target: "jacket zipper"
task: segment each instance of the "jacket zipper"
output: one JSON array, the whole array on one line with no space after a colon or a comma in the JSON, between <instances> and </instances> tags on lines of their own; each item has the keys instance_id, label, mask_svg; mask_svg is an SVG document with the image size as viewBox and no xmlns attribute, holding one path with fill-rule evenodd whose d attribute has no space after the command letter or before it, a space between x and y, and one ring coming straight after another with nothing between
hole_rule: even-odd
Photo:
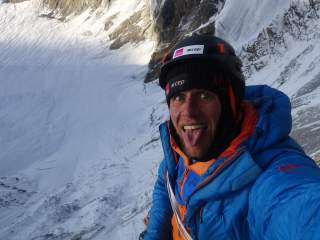
<instances>
[{"instance_id":1,"label":"jacket zipper","mask_svg":"<svg viewBox=\"0 0 320 240\"><path fill-rule=\"evenodd\" d=\"M190 195L186 201L186 207L188 210L188 206L191 198L195 193L196 192L203 187L209 182L222 172L225 168L231 164L243 151L243 149L239 149L236 153L230 156L226 163L220 170L220 171L215 172L215 173L207 178L207 181L203 182L197 186L197 187ZM202 218L202 211L201 213L201 220ZM184 221L186 222L186 220L184 217ZM203 209L202 210L203 212Z\"/></svg>"}]
</instances>

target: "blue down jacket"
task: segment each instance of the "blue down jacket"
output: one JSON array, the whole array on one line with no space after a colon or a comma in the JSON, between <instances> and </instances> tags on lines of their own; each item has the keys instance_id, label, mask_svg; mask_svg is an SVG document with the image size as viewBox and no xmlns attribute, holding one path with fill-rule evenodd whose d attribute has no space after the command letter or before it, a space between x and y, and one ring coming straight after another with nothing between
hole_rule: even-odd
<instances>
[{"instance_id":1,"label":"blue down jacket","mask_svg":"<svg viewBox=\"0 0 320 240\"><path fill-rule=\"evenodd\" d=\"M264 239L268 240L315 239L320 239L320 171L317 166L289 136L292 126L290 101L287 96L279 91L266 86L246 86L246 100L254 105L258 114L258 118L254 132L243 142L238 147L238 153L231 162L224 167L204 185L195 189L187 201L187 211L184 220L184 225L188 228L193 239L205 240L230 239ZM164 153L164 160L160 163L158 178L154 187L152 207L149 213L149 220L145 240L172 239L171 226L172 211L167 192L165 178L165 174L167 170L173 184L175 180L177 166L170 143L167 124L161 124L160 132ZM204 179L211 175L226 159L217 159L203 176Z\"/></svg>"}]
</instances>

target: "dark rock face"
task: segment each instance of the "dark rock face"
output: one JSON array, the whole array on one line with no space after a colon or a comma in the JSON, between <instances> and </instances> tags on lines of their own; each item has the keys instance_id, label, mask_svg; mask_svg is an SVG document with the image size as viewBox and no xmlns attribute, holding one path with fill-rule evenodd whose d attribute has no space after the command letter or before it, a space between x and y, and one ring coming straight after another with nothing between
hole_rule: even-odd
<instances>
[{"instance_id":1,"label":"dark rock face","mask_svg":"<svg viewBox=\"0 0 320 240\"><path fill-rule=\"evenodd\" d=\"M141 9L133 13L129 18L125 20L118 26L109 33L109 38L113 41L109 49L117 49L130 42L133 43L137 43L144 40L149 36L153 26L152 21L150 14L149 4L149 0L141 0L137 2L145 5ZM73 14L79 14L83 12L88 9L97 10L99 7L101 11L95 15L102 15L104 10L107 10L114 1L110 0L43 0L43 4L48 7L52 11L40 14L41 17L54 18L64 21L68 15ZM109 31L114 25L113 20L117 17L117 13L105 20L105 25L104 30Z\"/></svg>"},{"instance_id":2,"label":"dark rock face","mask_svg":"<svg viewBox=\"0 0 320 240\"><path fill-rule=\"evenodd\" d=\"M275 20L266 28L262 30L257 38L242 48L240 54L244 64L244 73L248 77L255 73L260 71L275 59L281 59L291 47L292 42L301 42L302 47L295 51L295 55L291 56L290 61L284 61L284 65L278 67L282 70L278 76L269 76L274 78L273 87L279 87L289 82L294 78L299 76L308 80L293 93L291 97L292 107L295 112L293 115L293 130L291 136L298 141L307 153L313 156L320 162L319 146L320 138L320 104L315 104L311 105L311 99L319 97L320 78L320 74L317 70L320 62L320 56L317 52L318 45L316 43L320 37L319 31L320 5L320 1L293 1L291 5L284 15Z\"/></svg>"},{"instance_id":3,"label":"dark rock face","mask_svg":"<svg viewBox=\"0 0 320 240\"><path fill-rule=\"evenodd\" d=\"M317 23L320 16L320 1L309 1L309 4L297 1L292 3L288 10L281 19L272 23L266 28L262 30L256 40L243 47L240 56L243 60L244 66L243 70L246 76L249 77L255 72L260 70L268 65L270 57L281 57L287 48L287 42L293 39L300 41L320 38L320 32L313 28ZM286 80L288 70L298 66L293 62L291 61L278 80L279 85L283 84ZM307 54L308 48L301 56Z\"/></svg>"},{"instance_id":4,"label":"dark rock face","mask_svg":"<svg viewBox=\"0 0 320 240\"><path fill-rule=\"evenodd\" d=\"M177 0L165 0L162 7L158 12L154 12L155 26L155 30L158 35L158 37L160 44L171 44L171 42L180 38L184 35L197 30L203 24L207 24L209 20L214 14L218 13L218 6L221 0L203 0L205 1L197 0L193 1ZM208 28L205 32L214 33L214 25L212 23L210 31Z\"/></svg>"},{"instance_id":5,"label":"dark rock face","mask_svg":"<svg viewBox=\"0 0 320 240\"><path fill-rule=\"evenodd\" d=\"M146 7L141 10L134 13L131 17L126 20L119 26L109 35L110 39L110 40L114 40L110 47L110 49L117 49L121 47L127 43L137 43L146 39L146 33L151 27L151 22L146 20L151 19L149 18L147 8L146 10ZM105 28L106 30L107 26L107 24Z\"/></svg>"},{"instance_id":6,"label":"dark rock face","mask_svg":"<svg viewBox=\"0 0 320 240\"><path fill-rule=\"evenodd\" d=\"M3 3L17 3L26 1L28 0L7 0L3 1Z\"/></svg>"},{"instance_id":7,"label":"dark rock face","mask_svg":"<svg viewBox=\"0 0 320 240\"><path fill-rule=\"evenodd\" d=\"M294 38L302 40L307 40L313 38L318 38L320 35L320 33L315 31L311 28L309 23L311 19L319 19L320 2L316 1L310 0L308 4L303 5L300 3L292 4L290 8L286 14L285 14L283 19L283 23L285 27L285 31L289 32Z\"/></svg>"},{"instance_id":8,"label":"dark rock face","mask_svg":"<svg viewBox=\"0 0 320 240\"><path fill-rule=\"evenodd\" d=\"M154 21L154 29L157 36L158 45L150 60L149 67L149 71L145 79L145 82L149 82L156 79L158 75L162 56L172 48L175 43L183 38L187 35L195 32L199 33L214 34L215 30L214 21L209 21L211 17L217 14L221 9L225 0L196 0L192 1L178 0L164 0L162 6L156 7L153 13Z\"/></svg>"},{"instance_id":9,"label":"dark rock face","mask_svg":"<svg viewBox=\"0 0 320 240\"><path fill-rule=\"evenodd\" d=\"M78 14L89 8L95 9L99 7L102 3L106 4L111 2L111 0L106 1L100 0L89 0L91 1L83 0L44 0L43 3L48 6L48 7L54 11L57 11L64 16L66 16L72 13Z\"/></svg>"},{"instance_id":10,"label":"dark rock face","mask_svg":"<svg viewBox=\"0 0 320 240\"><path fill-rule=\"evenodd\" d=\"M265 58L276 55L280 55L282 51L286 48L286 44L284 39L283 32L278 32L278 26L272 24L261 32L253 43L243 47L240 57L244 60L244 66L243 70L246 76L250 76L253 72L258 71L265 67L268 63Z\"/></svg>"}]
</instances>

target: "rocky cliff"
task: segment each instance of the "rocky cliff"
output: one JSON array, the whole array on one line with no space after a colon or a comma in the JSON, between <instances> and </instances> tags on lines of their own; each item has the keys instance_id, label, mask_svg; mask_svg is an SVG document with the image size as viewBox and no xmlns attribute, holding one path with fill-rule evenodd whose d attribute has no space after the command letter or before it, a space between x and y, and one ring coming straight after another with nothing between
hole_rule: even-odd
<instances>
[{"instance_id":1,"label":"rocky cliff","mask_svg":"<svg viewBox=\"0 0 320 240\"><path fill-rule=\"evenodd\" d=\"M225 0L197 0L193 1L177 0L166 0L162 1L153 1L152 13L154 24L154 29L157 41L157 46L149 64L149 71L145 79L145 83L156 79L160 65L160 61L163 55L172 48L175 43L187 35L194 33L203 33L214 34L215 30L215 27L213 19L219 13L223 7Z\"/></svg>"},{"instance_id":2,"label":"rocky cliff","mask_svg":"<svg viewBox=\"0 0 320 240\"><path fill-rule=\"evenodd\" d=\"M118 49L128 43L138 43L146 39L152 38L153 30L153 23L150 10L150 2L147 0L138 0L124 3L118 0L44 0L40 0L40 7L41 11L40 15L43 17L56 18L63 21L67 21L74 16L79 15L87 11L91 13L87 20L104 22L104 31L108 34L108 38L111 42L110 49ZM120 6L122 5L122 10Z\"/></svg>"},{"instance_id":3,"label":"rocky cliff","mask_svg":"<svg viewBox=\"0 0 320 240\"><path fill-rule=\"evenodd\" d=\"M286 92L291 98L293 110L293 131L292 136L299 141L307 152L319 158L316 153L319 152L320 146L320 104L310 100L320 99L319 91L320 89L320 70L319 66L320 60L319 44L320 36L319 32L320 28L320 1L291 1L289 8L281 15L279 15L267 26L260 31L256 38L250 41L239 49L240 55L244 63L244 71L249 80L263 75L266 71L270 72L270 68L274 69L273 74L264 77L262 81L266 81L271 85Z\"/></svg>"}]
</instances>

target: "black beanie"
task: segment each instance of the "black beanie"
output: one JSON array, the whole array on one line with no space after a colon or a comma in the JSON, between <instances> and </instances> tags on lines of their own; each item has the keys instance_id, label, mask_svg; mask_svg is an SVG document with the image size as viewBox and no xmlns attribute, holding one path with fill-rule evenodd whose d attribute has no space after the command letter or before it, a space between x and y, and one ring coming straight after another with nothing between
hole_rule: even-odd
<instances>
[{"instance_id":1,"label":"black beanie","mask_svg":"<svg viewBox=\"0 0 320 240\"><path fill-rule=\"evenodd\" d=\"M165 86L165 90L167 102L169 102L170 98L175 94L179 92L195 88L208 90L213 91L217 90L218 85L219 85L215 78L217 73L207 64L195 63L182 63L178 64L171 69L168 73L167 78L167 85Z\"/></svg>"},{"instance_id":2,"label":"black beanie","mask_svg":"<svg viewBox=\"0 0 320 240\"><path fill-rule=\"evenodd\" d=\"M243 96L244 87L236 86L233 84L231 84L231 76L226 72L218 68L215 68L211 63L198 61L200 62L186 62L175 65L168 73L166 78L167 82L165 89L166 99L169 106L171 97L177 93L191 89L204 89L216 93L219 97L221 102L228 103L228 104L223 106L223 108L232 108L232 104L231 101L235 101L233 104L235 109L230 112L235 111L234 115L238 115L240 110L240 106ZM233 96L230 96L230 89L231 87Z\"/></svg>"}]
</instances>

